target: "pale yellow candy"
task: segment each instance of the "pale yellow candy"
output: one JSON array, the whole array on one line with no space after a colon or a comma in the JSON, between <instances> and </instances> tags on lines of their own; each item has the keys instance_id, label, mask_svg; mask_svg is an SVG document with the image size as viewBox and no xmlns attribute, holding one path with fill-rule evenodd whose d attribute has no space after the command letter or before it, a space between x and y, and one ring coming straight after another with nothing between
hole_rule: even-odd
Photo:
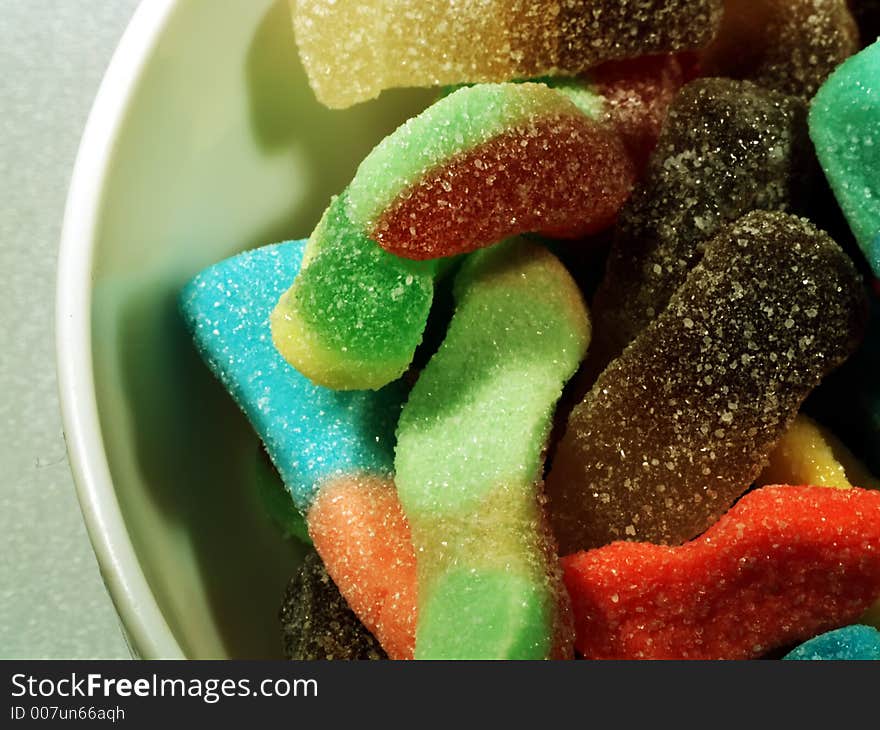
<instances>
[{"instance_id":1,"label":"pale yellow candy","mask_svg":"<svg viewBox=\"0 0 880 730\"><path fill-rule=\"evenodd\" d=\"M841 488L856 486L864 488L879 488L880 483L833 434L805 415L799 414L769 457L769 463L756 482L758 486L781 484L823 486Z\"/></svg>"},{"instance_id":2,"label":"pale yellow candy","mask_svg":"<svg viewBox=\"0 0 880 730\"><path fill-rule=\"evenodd\" d=\"M547 75L575 75L604 61L703 47L713 38L721 23L722 0L641 0L632 3L619 0L471 0L467 2L431 2L427 0L290 0L300 56L318 99L329 107L340 108L376 97L384 88L446 85L470 82L496 82Z\"/></svg>"}]
</instances>

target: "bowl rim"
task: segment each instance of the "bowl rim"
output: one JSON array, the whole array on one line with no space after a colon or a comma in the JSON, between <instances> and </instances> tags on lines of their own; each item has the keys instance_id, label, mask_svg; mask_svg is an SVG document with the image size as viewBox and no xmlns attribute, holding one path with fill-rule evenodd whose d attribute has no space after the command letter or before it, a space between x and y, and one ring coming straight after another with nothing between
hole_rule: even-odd
<instances>
[{"instance_id":1,"label":"bowl rim","mask_svg":"<svg viewBox=\"0 0 880 730\"><path fill-rule=\"evenodd\" d=\"M108 171L123 123L145 68L179 4L178 0L141 0L111 58L88 117L73 170L64 213L57 266L55 324L56 365L64 436L80 507L101 574L123 626L123 632L135 657L182 659L185 654L162 613L140 565L117 499L104 445L97 406L92 354L92 305L93 262Z\"/></svg>"}]
</instances>

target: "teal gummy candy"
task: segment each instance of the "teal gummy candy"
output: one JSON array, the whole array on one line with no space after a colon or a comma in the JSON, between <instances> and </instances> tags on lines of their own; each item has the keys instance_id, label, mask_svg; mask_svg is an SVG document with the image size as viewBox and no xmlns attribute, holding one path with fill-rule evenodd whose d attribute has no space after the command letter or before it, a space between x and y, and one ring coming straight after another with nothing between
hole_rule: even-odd
<instances>
[{"instance_id":1,"label":"teal gummy candy","mask_svg":"<svg viewBox=\"0 0 880 730\"><path fill-rule=\"evenodd\" d=\"M880 631L871 627L862 625L854 625L825 633L810 640L801 645L785 656L784 660L880 660Z\"/></svg>"},{"instance_id":2,"label":"teal gummy candy","mask_svg":"<svg viewBox=\"0 0 880 730\"><path fill-rule=\"evenodd\" d=\"M378 391L335 391L315 385L286 362L272 343L269 316L280 296L289 288L300 269L305 241L271 245L235 256L204 270L183 288L179 305L200 354L249 419L290 492L296 507L305 514L322 483L337 476L368 473L389 477L393 472L394 432L405 393L402 383L394 383Z\"/></svg>"},{"instance_id":3,"label":"teal gummy candy","mask_svg":"<svg viewBox=\"0 0 880 730\"><path fill-rule=\"evenodd\" d=\"M844 214L875 275L880 277L880 41L844 62L820 89L813 101L809 119L810 131L820 162Z\"/></svg>"}]
</instances>

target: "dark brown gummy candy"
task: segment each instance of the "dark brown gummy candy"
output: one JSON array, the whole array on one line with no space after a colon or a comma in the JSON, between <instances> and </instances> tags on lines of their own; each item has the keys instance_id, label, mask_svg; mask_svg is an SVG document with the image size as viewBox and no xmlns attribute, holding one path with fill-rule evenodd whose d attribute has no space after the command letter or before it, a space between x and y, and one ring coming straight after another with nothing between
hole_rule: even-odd
<instances>
[{"instance_id":1,"label":"dark brown gummy candy","mask_svg":"<svg viewBox=\"0 0 880 730\"><path fill-rule=\"evenodd\" d=\"M575 390L583 396L601 371L661 310L702 254L704 244L723 226L752 210L798 211L817 169L806 125L806 105L796 99L765 90L747 82L719 79L701 79L686 86L673 105L644 180L621 212L605 275L592 304L594 335L587 361Z\"/></svg>"},{"instance_id":2,"label":"dark brown gummy candy","mask_svg":"<svg viewBox=\"0 0 880 730\"><path fill-rule=\"evenodd\" d=\"M313 549L306 553L301 568L289 583L280 612L281 629L285 655L292 660L375 660L388 658L379 643L365 627L350 608L327 572L321 559Z\"/></svg>"},{"instance_id":3,"label":"dark brown gummy candy","mask_svg":"<svg viewBox=\"0 0 880 730\"><path fill-rule=\"evenodd\" d=\"M764 87L809 100L837 66L858 50L859 31L845 0L726 0L723 22L715 42L702 54L702 69L704 74L750 80Z\"/></svg>"},{"instance_id":4,"label":"dark brown gummy candy","mask_svg":"<svg viewBox=\"0 0 880 730\"><path fill-rule=\"evenodd\" d=\"M725 229L706 248L705 255L660 314L601 375L591 391L573 412L546 483L551 520L563 555L623 539L678 545L698 535L732 505L761 471L769 453L810 391L859 345L866 314L866 297L854 265L835 242L805 219L778 213L754 212Z\"/></svg>"},{"instance_id":5,"label":"dark brown gummy candy","mask_svg":"<svg viewBox=\"0 0 880 730\"><path fill-rule=\"evenodd\" d=\"M566 39L558 52L558 66L563 69L576 68L587 58L602 60L628 58L677 50L702 48L711 41L719 26L723 12L722 0L628 0L567 0L560 4L559 19L550 19L554 23L559 22L561 38Z\"/></svg>"}]
</instances>

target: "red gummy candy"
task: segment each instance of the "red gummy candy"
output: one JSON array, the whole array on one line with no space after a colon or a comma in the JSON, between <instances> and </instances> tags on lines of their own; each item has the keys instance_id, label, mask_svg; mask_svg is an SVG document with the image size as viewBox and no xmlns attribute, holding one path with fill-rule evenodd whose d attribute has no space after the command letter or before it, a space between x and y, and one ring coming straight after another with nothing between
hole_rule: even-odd
<instances>
[{"instance_id":1,"label":"red gummy candy","mask_svg":"<svg viewBox=\"0 0 880 730\"><path fill-rule=\"evenodd\" d=\"M880 492L859 489L841 490L818 487L769 486L749 493L701 537L679 547L621 542L562 558L564 580L573 600L577 650L588 659L744 659L757 657L774 648L800 642L818 634L854 622L880 595Z\"/></svg>"},{"instance_id":2,"label":"red gummy candy","mask_svg":"<svg viewBox=\"0 0 880 730\"><path fill-rule=\"evenodd\" d=\"M639 171L643 170L657 142L669 109L679 90L690 77L696 75L694 61L682 54L674 55L669 54L642 57L605 63L590 72L596 92L606 100L606 118L616 127Z\"/></svg>"},{"instance_id":3,"label":"red gummy candy","mask_svg":"<svg viewBox=\"0 0 880 730\"><path fill-rule=\"evenodd\" d=\"M381 217L371 235L385 250L409 259L430 259L467 253L519 233L537 231L556 236L577 238L604 230L612 225L622 204L629 198L636 179L635 166L616 127L580 115L563 115L528 123L444 162L410 189Z\"/></svg>"}]
</instances>

